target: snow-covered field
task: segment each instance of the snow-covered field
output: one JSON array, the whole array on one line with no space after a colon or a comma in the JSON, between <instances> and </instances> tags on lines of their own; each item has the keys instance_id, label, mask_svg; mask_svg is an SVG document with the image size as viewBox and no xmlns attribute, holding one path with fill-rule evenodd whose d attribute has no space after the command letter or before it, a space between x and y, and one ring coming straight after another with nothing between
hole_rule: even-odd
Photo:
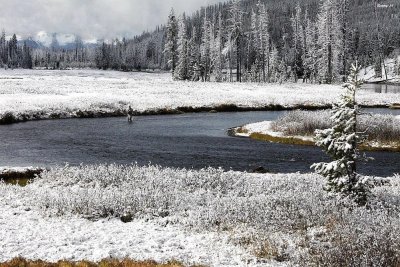
<instances>
[{"instance_id":1,"label":"snow-covered field","mask_svg":"<svg viewBox=\"0 0 400 267\"><path fill-rule=\"evenodd\" d=\"M195 263L213 266L285 266L289 265L312 266L350 266L352 261L364 266L389 266L400 259L400 177L376 179L376 187L368 208L358 207L329 195L322 188L325 180L314 174L251 174L208 169L198 171L153 167L103 165L97 166L63 167L44 172L41 178L25 187L0 184L0 262L18 256L53 261L61 259L78 260L83 259L95 261L107 257L129 257L135 259L153 259L161 262L173 259L189 264ZM131 217L133 221L126 223L121 222L120 217Z\"/></svg>"},{"instance_id":2,"label":"snow-covered field","mask_svg":"<svg viewBox=\"0 0 400 267\"><path fill-rule=\"evenodd\" d=\"M228 104L244 107L258 108L273 105L280 105L285 107L308 106L326 106L337 100L342 90L340 86L300 84L279 84L225 83L178 82L172 80L169 73L128 73L111 71L89 70L68 70L64 71L38 70L19 70L0 70L0 118L7 116L12 119L21 120L44 118L59 118L78 117L88 113L96 115L103 114L121 114L130 105L138 112L166 109L172 110L181 107L213 107ZM360 91L358 99L362 105L388 105L394 103L400 103L400 94L377 94L366 91Z\"/></svg>"}]
</instances>

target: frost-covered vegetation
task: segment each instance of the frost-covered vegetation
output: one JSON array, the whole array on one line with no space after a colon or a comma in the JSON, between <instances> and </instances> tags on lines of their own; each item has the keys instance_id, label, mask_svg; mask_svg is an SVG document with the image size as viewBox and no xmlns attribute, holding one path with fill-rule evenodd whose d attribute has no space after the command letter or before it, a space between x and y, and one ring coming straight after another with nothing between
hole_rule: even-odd
<instances>
[{"instance_id":1,"label":"frost-covered vegetation","mask_svg":"<svg viewBox=\"0 0 400 267\"><path fill-rule=\"evenodd\" d=\"M358 117L360 110L356 102L356 93L360 88L362 83L358 78L358 73L360 69L357 63L351 66L351 74L348 79L348 82L343 85L344 91L340 98L339 102L334 104L331 113L332 127L327 129L320 129L315 132L316 145L323 148L327 155L331 156L331 162L326 162L316 163L311 166L315 172L327 178L328 180L325 190L336 193L346 197L350 197L361 205L365 205L370 194L370 185L368 179L362 176L357 173L357 161L365 158L359 154L359 146L367 139L367 134L363 133L357 131Z\"/></svg>"},{"instance_id":2,"label":"frost-covered vegetation","mask_svg":"<svg viewBox=\"0 0 400 267\"><path fill-rule=\"evenodd\" d=\"M279 261L283 264L298 264L304 266L398 266L400 259L400 177L376 179L372 197L366 207L360 207L345 200L338 199L323 190L324 179L315 174L249 174L215 169L193 170L162 168L154 166L143 167L135 166L100 165L56 168L45 172L31 184L24 188L0 184L0 193L4 199L1 203L2 207L20 205L49 218L82 217L95 222L104 218L118 218L127 221L145 220L149 222L157 220L166 226L183 226L190 232L210 233L215 231L230 236L230 243L243 248L263 262L271 260ZM0 232L4 236L16 234L13 221L5 222Z\"/></svg>"},{"instance_id":3,"label":"frost-covered vegetation","mask_svg":"<svg viewBox=\"0 0 400 267\"><path fill-rule=\"evenodd\" d=\"M174 82L168 73L127 73L111 71L79 70L64 71L0 70L0 121L5 122L39 119L81 117L111 116L124 115L129 105L138 112L147 113L156 112L160 110L167 112L179 111L179 107L206 108L229 107L236 106L244 108L260 108L267 109L305 107L329 107L340 94L340 86L299 84L245 84ZM358 97L360 104L369 106L380 105L389 105L400 101L400 94L377 94L366 91L361 91ZM187 108L180 111L191 111Z\"/></svg>"},{"instance_id":4,"label":"frost-covered vegetation","mask_svg":"<svg viewBox=\"0 0 400 267\"><path fill-rule=\"evenodd\" d=\"M331 116L329 111L318 111L314 112L306 111L299 111L290 111L277 120L271 123L271 128L275 131L282 132L286 135L312 136L317 129L326 129L332 126ZM368 133L368 140L386 143L395 142L399 142L400 132L400 121L397 117L392 115L372 114L364 114L359 117L358 131Z\"/></svg>"}]
</instances>

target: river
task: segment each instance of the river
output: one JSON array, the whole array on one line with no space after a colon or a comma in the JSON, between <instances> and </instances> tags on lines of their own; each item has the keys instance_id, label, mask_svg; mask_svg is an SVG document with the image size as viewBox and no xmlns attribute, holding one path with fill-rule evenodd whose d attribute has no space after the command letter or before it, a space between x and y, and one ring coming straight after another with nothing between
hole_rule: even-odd
<instances>
[{"instance_id":1,"label":"river","mask_svg":"<svg viewBox=\"0 0 400 267\"><path fill-rule=\"evenodd\" d=\"M374 83L366 83L362 85L361 89L371 91L377 93L396 93L396 94L400 93L400 85L390 84L384 84L378 83L380 84Z\"/></svg>"},{"instance_id":2,"label":"river","mask_svg":"<svg viewBox=\"0 0 400 267\"><path fill-rule=\"evenodd\" d=\"M240 113L203 113L193 114L137 117L133 123L128 123L125 118L78 119L35 121L31 122L0 126L0 166L33 166L48 167L68 163L72 165L82 164L107 163L128 164L136 162L141 165L156 164L163 166L193 168L197 169L207 167L222 167L227 170L250 171L260 166L272 172L309 172L309 167L312 163L328 160L320 148L314 147L277 144L258 141L245 138L231 137L227 135L227 130L232 127L254 122L266 120L274 120L285 112L242 112ZM400 172L400 153L378 152L366 153L376 159L359 168L361 173L380 176L387 176ZM377 109L372 111L379 113L385 113L389 112L400 115L400 110Z\"/></svg>"}]
</instances>

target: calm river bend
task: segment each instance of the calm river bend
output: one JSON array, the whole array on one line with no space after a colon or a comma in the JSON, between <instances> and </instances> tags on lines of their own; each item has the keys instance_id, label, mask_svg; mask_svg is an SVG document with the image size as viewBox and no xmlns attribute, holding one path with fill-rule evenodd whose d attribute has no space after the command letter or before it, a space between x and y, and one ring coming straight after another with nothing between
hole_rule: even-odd
<instances>
[{"instance_id":1,"label":"calm river bend","mask_svg":"<svg viewBox=\"0 0 400 267\"><path fill-rule=\"evenodd\" d=\"M128 123L125 118L75 119L38 121L0 126L0 166L35 166L48 167L67 163L74 165L80 164L107 163L128 164L136 162L140 165L155 164L163 166L193 168L197 169L207 167L222 167L227 170L248 171L261 166L272 172L310 172L309 167L312 163L328 160L320 148L269 143L243 138L228 137L227 129L249 123L267 120L274 120L284 112L243 112L241 113L218 113L214 114L206 113L177 115L136 117L134 123ZM359 167L361 173L379 176L389 176L400 172L400 153L378 152L366 154L375 158L375 160ZM379 113L392 113L400 116L400 110L383 110L372 110Z\"/></svg>"}]
</instances>

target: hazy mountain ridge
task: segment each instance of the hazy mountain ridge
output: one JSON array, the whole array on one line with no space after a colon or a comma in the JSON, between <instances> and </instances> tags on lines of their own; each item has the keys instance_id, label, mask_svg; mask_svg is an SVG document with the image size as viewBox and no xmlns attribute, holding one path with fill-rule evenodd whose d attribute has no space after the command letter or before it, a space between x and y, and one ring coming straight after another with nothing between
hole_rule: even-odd
<instances>
[{"instance_id":1,"label":"hazy mountain ridge","mask_svg":"<svg viewBox=\"0 0 400 267\"><path fill-rule=\"evenodd\" d=\"M54 33L49 33L42 31L37 33L34 37L29 37L24 39L20 39L18 42L22 44L26 43L27 46L34 49L41 49L50 48L59 49L72 50L77 47L97 47L103 41L99 40L84 40L79 36L74 34Z\"/></svg>"}]
</instances>

